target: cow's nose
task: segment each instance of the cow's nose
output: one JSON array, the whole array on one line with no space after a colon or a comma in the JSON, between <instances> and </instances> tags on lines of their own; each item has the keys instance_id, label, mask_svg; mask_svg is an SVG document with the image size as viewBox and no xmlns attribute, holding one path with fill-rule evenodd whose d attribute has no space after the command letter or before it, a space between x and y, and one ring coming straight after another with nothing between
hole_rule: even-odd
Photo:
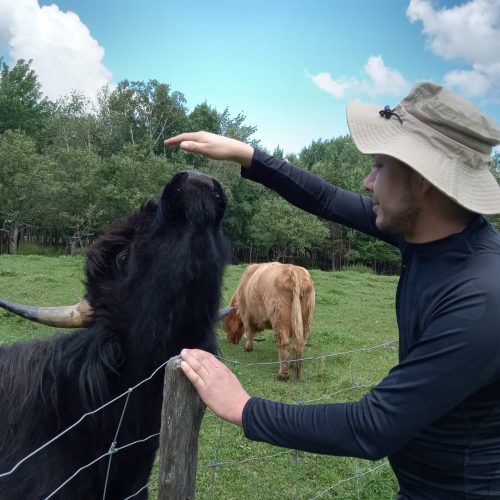
<instances>
[{"instance_id":1,"label":"cow's nose","mask_svg":"<svg viewBox=\"0 0 500 500\"><path fill-rule=\"evenodd\" d=\"M213 188L214 187L213 178L205 174L197 172L191 171L187 171L187 176L186 181L189 182L201 184L205 185L211 188Z\"/></svg>"}]
</instances>

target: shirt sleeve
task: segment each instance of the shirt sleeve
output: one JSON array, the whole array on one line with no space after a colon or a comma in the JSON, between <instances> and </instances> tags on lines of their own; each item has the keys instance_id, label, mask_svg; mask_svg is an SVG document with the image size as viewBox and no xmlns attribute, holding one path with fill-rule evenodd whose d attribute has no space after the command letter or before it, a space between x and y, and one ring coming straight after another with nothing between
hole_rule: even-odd
<instances>
[{"instance_id":1,"label":"shirt sleeve","mask_svg":"<svg viewBox=\"0 0 500 500\"><path fill-rule=\"evenodd\" d=\"M292 405L251 398L243 410L243 429L248 438L290 448L325 454L351 456L374 460L387 456L402 446L420 431L444 417L449 419L445 426L452 434L459 419L453 418L455 408L459 414L468 404L471 420L475 412L484 416L486 404L497 404L497 400L492 401L491 394L482 398L489 390L489 385L497 382L500 376L499 357L495 354L500 352L500 336L498 330L498 312L500 308L500 290L493 277L485 276L496 266L491 262L484 276L474 279L466 274L454 278L447 290L434 298L423 333L403 360L389 372L379 385L359 401L351 403L312 405ZM498 264L495 269L500 272Z\"/></svg>"},{"instance_id":2,"label":"shirt sleeve","mask_svg":"<svg viewBox=\"0 0 500 500\"><path fill-rule=\"evenodd\" d=\"M242 177L255 181L273 190L294 205L310 213L331 221L347 226L383 240L390 244L399 246L399 237L380 232L375 225L375 219L372 209L371 198L342 189L327 182L309 171L297 167L287 161L278 159L255 148L254 154L250 168L241 168Z\"/></svg>"}]
</instances>

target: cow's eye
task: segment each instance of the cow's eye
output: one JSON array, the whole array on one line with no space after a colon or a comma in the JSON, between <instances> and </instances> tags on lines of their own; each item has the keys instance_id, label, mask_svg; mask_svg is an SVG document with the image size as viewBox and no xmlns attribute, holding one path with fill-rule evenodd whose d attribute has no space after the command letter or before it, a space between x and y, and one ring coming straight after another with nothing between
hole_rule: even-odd
<instances>
[{"instance_id":1,"label":"cow's eye","mask_svg":"<svg viewBox=\"0 0 500 500\"><path fill-rule=\"evenodd\" d=\"M124 266L126 262L128 255L128 251L126 250L122 250L116 257L116 264L117 268L121 270Z\"/></svg>"}]
</instances>

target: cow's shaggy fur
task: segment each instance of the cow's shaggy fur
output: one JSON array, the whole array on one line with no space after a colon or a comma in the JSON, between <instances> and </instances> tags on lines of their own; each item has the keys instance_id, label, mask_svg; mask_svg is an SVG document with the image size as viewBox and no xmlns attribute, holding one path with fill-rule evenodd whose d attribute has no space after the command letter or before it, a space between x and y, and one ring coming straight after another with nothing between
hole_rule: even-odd
<instances>
[{"instance_id":1,"label":"cow's shaggy fur","mask_svg":"<svg viewBox=\"0 0 500 500\"><path fill-rule=\"evenodd\" d=\"M0 347L0 474L8 471L28 454L79 419L83 414L114 398L150 375L160 365L185 347L195 347L215 352L216 346L213 329L218 310L223 270L228 254L226 241L221 232L220 224L225 208L225 197L220 185L212 178L191 172L181 172L166 186L159 200L149 202L133 215L115 222L89 250L86 265L86 297L94 310L93 323L89 328L43 340L19 343ZM13 473L0 478L0 499L45 498L76 471L108 451L115 435L125 402L123 398L95 414L86 418L72 430L19 466ZM117 448L159 432L162 400L163 369L131 394L117 438ZM159 441L156 437L117 452L112 456L107 487L106 499L124 498L134 493L147 483ZM105 457L70 481L54 498L63 499L102 499L109 460ZM148 497L144 491L135 498Z\"/></svg>"},{"instance_id":2,"label":"cow's shaggy fur","mask_svg":"<svg viewBox=\"0 0 500 500\"><path fill-rule=\"evenodd\" d=\"M315 304L315 292L313 283L309 273L305 268L296 265L273 263L253 264L247 267L231 300L231 306L236 308L221 321L229 342L238 343L245 333L247 338L244 349L248 351L253 350L253 341L256 334L265 329L273 330L278 349L280 364L278 379L285 380L289 379L288 365L289 351L291 354L297 379L300 379L301 363L305 341L309 335Z\"/></svg>"}]
</instances>

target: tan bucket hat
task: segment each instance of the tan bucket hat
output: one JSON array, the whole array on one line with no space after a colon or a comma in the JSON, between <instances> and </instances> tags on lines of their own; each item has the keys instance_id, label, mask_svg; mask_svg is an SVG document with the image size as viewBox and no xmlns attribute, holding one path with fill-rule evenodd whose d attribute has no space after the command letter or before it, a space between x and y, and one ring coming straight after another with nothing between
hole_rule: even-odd
<instances>
[{"instance_id":1,"label":"tan bucket hat","mask_svg":"<svg viewBox=\"0 0 500 500\"><path fill-rule=\"evenodd\" d=\"M394 109L355 102L347 103L347 120L351 135L358 149L364 154L382 154L392 156L413 168L441 191L464 207L474 212L485 214L500 213L500 187L490 171L492 147L500 143L500 128L497 124L466 100L443 87L431 82L422 82L415 85L406 98Z\"/></svg>"}]
</instances>

